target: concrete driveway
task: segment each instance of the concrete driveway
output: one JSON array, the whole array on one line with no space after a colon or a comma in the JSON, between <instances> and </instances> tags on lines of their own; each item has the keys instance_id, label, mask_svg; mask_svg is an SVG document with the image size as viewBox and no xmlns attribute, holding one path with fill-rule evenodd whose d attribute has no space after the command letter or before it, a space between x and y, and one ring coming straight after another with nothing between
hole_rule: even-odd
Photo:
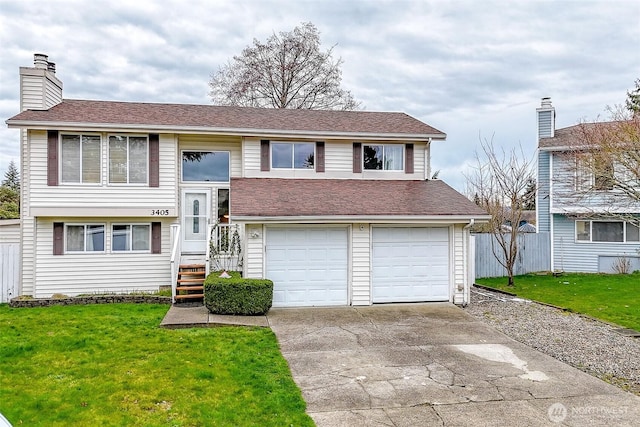
<instances>
[{"instance_id":1,"label":"concrete driveway","mask_svg":"<svg viewBox=\"0 0 640 427\"><path fill-rule=\"evenodd\" d=\"M640 418L640 398L619 389L515 341L450 304L429 303L388 305L365 307L271 309L268 320L307 404L307 411L319 426L533 426L568 425L637 426Z\"/></svg>"}]
</instances>

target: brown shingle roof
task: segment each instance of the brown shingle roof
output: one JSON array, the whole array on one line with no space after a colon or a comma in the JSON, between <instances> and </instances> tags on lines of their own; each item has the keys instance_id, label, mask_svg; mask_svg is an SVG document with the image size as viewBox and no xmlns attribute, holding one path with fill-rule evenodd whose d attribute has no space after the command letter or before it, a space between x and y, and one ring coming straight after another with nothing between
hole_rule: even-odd
<instances>
[{"instance_id":1,"label":"brown shingle roof","mask_svg":"<svg viewBox=\"0 0 640 427\"><path fill-rule=\"evenodd\" d=\"M80 100L66 100L48 110L27 110L6 121L11 125L35 124L44 122L76 124L111 125L139 125L151 128L201 128L215 130L251 130L255 131L274 130L352 134L418 135L424 137L445 138L444 133L404 113L390 112L307 110L281 109L271 109L205 105L165 104Z\"/></svg>"},{"instance_id":2,"label":"brown shingle roof","mask_svg":"<svg viewBox=\"0 0 640 427\"><path fill-rule=\"evenodd\" d=\"M615 135L620 136L623 140L627 135L627 130L635 127L635 131L632 131L628 134L638 136L638 119L633 119L628 121L615 121L591 123L582 123L564 128L556 129L553 138L540 138L539 143L539 148L554 149L552 148L563 149L581 146L588 143L588 139L592 140L602 135Z\"/></svg>"},{"instance_id":3,"label":"brown shingle roof","mask_svg":"<svg viewBox=\"0 0 640 427\"><path fill-rule=\"evenodd\" d=\"M284 217L317 216L468 216L476 217L487 215L482 209L440 180L423 181L409 180L368 180L233 178L231 182L231 219L242 217Z\"/></svg>"}]
</instances>

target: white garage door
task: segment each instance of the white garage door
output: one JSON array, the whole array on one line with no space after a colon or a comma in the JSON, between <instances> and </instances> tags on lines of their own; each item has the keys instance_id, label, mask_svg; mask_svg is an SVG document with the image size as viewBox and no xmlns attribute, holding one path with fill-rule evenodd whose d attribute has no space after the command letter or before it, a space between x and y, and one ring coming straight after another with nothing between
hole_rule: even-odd
<instances>
[{"instance_id":1,"label":"white garage door","mask_svg":"<svg viewBox=\"0 0 640 427\"><path fill-rule=\"evenodd\" d=\"M373 231L372 275L372 299L374 303L397 302L448 301L450 297L449 274L449 232L447 227L431 227L389 228L375 227Z\"/></svg>"},{"instance_id":2,"label":"white garage door","mask_svg":"<svg viewBox=\"0 0 640 427\"><path fill-rule=\"evenodd\" d=\"M273 307L344 305L348 304L348 278L347 228L267 228L266 241L266 277L274 282L274 292Z\"/></svg>"}]
</instances>

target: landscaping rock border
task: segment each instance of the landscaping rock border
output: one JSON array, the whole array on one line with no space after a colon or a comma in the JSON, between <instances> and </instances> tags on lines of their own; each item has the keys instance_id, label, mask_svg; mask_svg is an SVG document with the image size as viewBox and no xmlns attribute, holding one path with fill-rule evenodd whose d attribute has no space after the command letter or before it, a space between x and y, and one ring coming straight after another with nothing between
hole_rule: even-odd
<instances>
[{"instance_id":1,"label":"landscaping rock border","mask_svg":"<svg viewBox=\"0 0 640 427\"><path fill-rule=\"evenodd\" d=\"M155 295L129 295L125 294L119 295L116 294L112 295L98 295L60 298L38 298L26 299L22 297L13 298L8 305L13 308L26 308L54 306L100 304L125 303L141 304L146 303L167 304L171 304L171 297Z\"/></svg>"},{"instance_id":2,"label":"landscaping rock border","mask_svg":"<svg viewBox=\"0 0 640 427\"><path fill-rule=\"evenodd\" d=\"M480 320L489 324L512 338L559 360L635 394L640 395L640 339L622 335L617 331L619 327L582 315L565 311L560 308L534 302L474 286L471 292L471 301L465 311Z\"/></svg>"}]
</instances>

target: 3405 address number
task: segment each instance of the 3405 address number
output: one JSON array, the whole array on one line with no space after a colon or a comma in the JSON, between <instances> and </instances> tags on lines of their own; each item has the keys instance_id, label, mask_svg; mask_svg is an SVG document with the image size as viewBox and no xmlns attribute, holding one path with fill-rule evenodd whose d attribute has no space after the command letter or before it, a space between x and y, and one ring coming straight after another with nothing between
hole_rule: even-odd
<instances>
[{"instance_id":1,"label":"3405 address number","mask_svg":"<svg viewBox=\"0 0 640 427\"><path fill-rule=\"evenodd\" d=\"M154 209L156 210L151 210L151 215L154 216L168 216L169 214L169 209Z\"/></svg>"}]
</instances>

